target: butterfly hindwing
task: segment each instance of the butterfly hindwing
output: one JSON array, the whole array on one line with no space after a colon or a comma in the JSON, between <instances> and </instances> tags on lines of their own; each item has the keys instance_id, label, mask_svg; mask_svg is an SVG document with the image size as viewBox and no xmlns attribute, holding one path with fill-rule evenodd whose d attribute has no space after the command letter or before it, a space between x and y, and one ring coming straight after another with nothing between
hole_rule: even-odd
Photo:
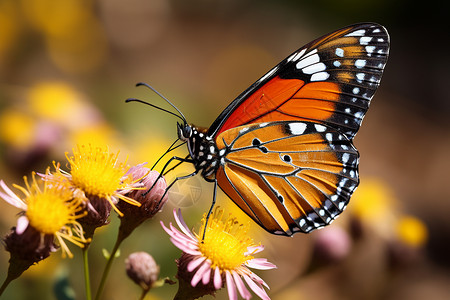
<instances>
[{"instance_id":1,"label":"butterfly hindwing","mask_svg":"<svg viewBox=\"0 0 450 300\"><path fill-rule=\"evenodd\" d=\"M291 235L296 232L306 233L330 223L342 212L358 183L358 153L346 136L328 126L310 122L290 121L261 123L229 129L217 137L217 148L225 152L224 160L216 175L220 187L231 199L257 223L271 233L286 235Z\"/></svg>"},{"instance_id":2,"label":"butterfly hindwing","mask_svg":"<svg viewBox=\"0 0 450 300\"><path fill-rule=\"evenodd\" d=\"M389 37L384 27L374 23L363 23L346 27L317 39L301 48L289 56L246 90L231 103L214 122L208 131L208 135L217 137L221 133L231 128L254 123L281 121L311 121L321 123L331 127L346 135L350 140L355 135L369 106L372 97L379 84L388 55L389 47Z\"/></svg>"}]
</instances>

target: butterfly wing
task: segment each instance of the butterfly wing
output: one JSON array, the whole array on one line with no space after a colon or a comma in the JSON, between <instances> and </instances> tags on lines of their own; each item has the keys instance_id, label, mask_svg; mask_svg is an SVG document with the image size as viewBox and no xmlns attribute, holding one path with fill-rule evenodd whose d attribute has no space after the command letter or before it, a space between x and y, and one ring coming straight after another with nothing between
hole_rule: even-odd
<instances>
[{"instance_id":1,"label":"butterfly wing","mask_svg":"<svg viewBox=\"0 0 450 300\"><path fill-rule=\"evenodd\" d=\"M208 135L216 137L228 129L248 124L266 122L294 120L311 121L321 123L336 129L351 140L358 130L381 78L387 59L389 48L389 37L385 28L380 25L372 23L364 23L349 26L331 33L315 40L296 51L271 70L240 95L229 105L209 128Z\"/></svg>"},{"instance_id":2,"label":"butterfly wing","mask_svg":"<svg viewBox=\"0 0 450 300\"><path fill-rule=\"evenodd\" d=\"M245 212L257 223L271 233L283 235L291 235L296 232L306 233L331 223L344 209L358 183L358 153L348 138L331 127L310 122L287 121L254 124L233 128L223 132L216 138L219 150L225 149L224 160L216 175L220 188Z\"/></svg>"}]
</instances>

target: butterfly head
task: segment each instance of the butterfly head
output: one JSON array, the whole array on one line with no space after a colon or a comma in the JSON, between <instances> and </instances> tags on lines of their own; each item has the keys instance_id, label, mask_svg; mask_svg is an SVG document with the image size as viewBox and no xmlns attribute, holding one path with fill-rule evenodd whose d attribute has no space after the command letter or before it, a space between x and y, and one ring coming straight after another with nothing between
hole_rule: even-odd
<instances>
[{"instance_id":1,"label":"butterfly head","mask_svg":"<svg viewBox=\"0 0 450 300\"><path fill-rule=\"evenodd\" d=\"M192 126L186 123L180 124L182 123L177 123L178 138L183 141L187 141L191 138L193 133Z\"/></svg>"}]
</instances>

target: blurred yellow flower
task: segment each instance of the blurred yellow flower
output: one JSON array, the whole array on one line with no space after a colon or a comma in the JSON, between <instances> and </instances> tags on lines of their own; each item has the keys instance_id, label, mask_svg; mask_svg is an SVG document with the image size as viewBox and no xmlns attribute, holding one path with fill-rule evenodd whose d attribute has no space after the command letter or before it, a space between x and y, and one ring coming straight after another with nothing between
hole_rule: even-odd
<instances>
[{"instance_id":1,"label":"blurred yellow flower","mask_svg":"<svg viewBox=\"0 0 450 300\"><path fill-rule=\"evenodd\" d=\"M14 1L0 1L0 37L1 41L0 46L0 65L3 63L8 52L12 47L17 39L19 30L18 25L19 25L16 21L18 17L17 13L14 6Z\"/></svg>"},{"instance_id":2,"label":"blurred yellow flower","mask_svg":"<svg viewBox=\"0 0 450 300\"><path fill-rule=\"evenodd\" d=\"M391 236L395 227L399 212L399 206L398 201L395 197L388 184L381 180L376 178L364 178L354 194L348 207L351 212L364 223L375 229L382 235L386 237Z\"/></svg>"},{"instance_id":3,"label":"blurred yellow flower","mask_svg":"<svg viewBox=\"0 0 450 300\"><path fill-rule=\"evenodd\" d=\"M84 19L92 10L92 1L68 0L61 1L55 0L42 0L38 1L22 0L21 4L26 17L34 28L43 32L49 35L57 36L58 35L63 35L72 29L76 24Z\"/></svg>"},{"instance_id":4,"label":"blurred yellow flower","mask_svg":"<svg viewBox=\"0 0 450 300\"><path fill-rule=\"evenodd\" d=\"M33 137L35 130L35 122L33 118L26 114L14 109L6 109L0 113L0 140L6 144L19 148L25 148L29 146L33 143Z\"/></svg>"},{"instance_id":5,"label":"blurred yellow flower","mask_svg":"<svg viewBox=\"0 0 450 300\"><path fill-rule=\"evenodd\" d=\"M54 82L51 81L47 82L43 82L36 84L30 88L28 96L28 101L31 109L37 116L62 123L66 123L71 118L79 114L82 109L81 99L81 95L77 93L77 91L69 85L62 82Z\"/></svg>"},{"instance_id":6,"label":"blurred yellow flower","mask_svg":"<svg viewBox=\"0 0 450 300\"><path fill-rule=\"evenodd\" d=\"M425 224L419 219L415 217L411 216L404 216L398 221L397 228L397 233L400 240L406 244L414 247L418 247L424 245L428 237L428 232Z\"/></svg>"},{"instance_id":7,"label":"blurred yellow flower","mask_svg":"<svg viewBox=\"0 0 450 300\"><path fill-rule=\"evenodd\" d=\"M374 178L365 178L355 192L351 202L351 209L358 217L375 221L381 216L389 215L394 210L397 208L397 201L386 183L381 180Z\"/></svg>"},{"instance_id":8,"label":"blurred yellow flower","mask_svg":"<svg viewBox=\"0 0 450 300\"><path fill-rule=\"evenodd\" d=\"M98 67L106 61L107 47L107 39L99 22L94 14L93 1L67 0L62 1L54 0L42 0L38 1L22 0L22 7L26 17L34 28L42 33L46 39L50 57L57 67L68 73L75 73L91 71Z\"/></svg>"},{"instance_id":9,"label":"blurred yellow flower","mask_svg":"<svg viewBox=\"0 0 450 300\"><path fill-rule=\"evenodd\" d=\"M92 126L80 128L70 134L70 144L79 144L90 145L94 148L99 147L104 147L109 145L112 149L120 146L120 142L117 140L115 131L108 123L101 122L101 123L90 125Z\"/></svg>"}]
</instances>

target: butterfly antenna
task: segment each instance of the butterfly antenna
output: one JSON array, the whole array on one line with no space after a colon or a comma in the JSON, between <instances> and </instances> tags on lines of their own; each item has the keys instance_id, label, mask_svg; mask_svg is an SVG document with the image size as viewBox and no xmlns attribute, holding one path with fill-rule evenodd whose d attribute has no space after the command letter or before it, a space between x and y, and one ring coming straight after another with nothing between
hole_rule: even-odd
<instances>
[{"instance_id":1,"label":"butterfly antenna","mask_svg":"<svg viewBox=\"0 0 450 300\"><path fill-rule=\"evenodd\" d=\"M141 82L140 82L136 84L137 87L142 86L144 86L148 88L159 96L163 99L170 105L178 112L180 116L179 117L184 121L182 122L187 123L186 119L182 112L172 103L164 96L151 86L149 84Z\"/></svg>"},{"instance_id":2,"label":"butterfly antenna","mask_svg":"<svg viewBox=\"0 0 450 300\"><path fill-rule=\"evenodd\" d=\"M157 106L142 100L134 98L129 98L125 100L126 103L133 102L137 102L148 105L159 110L166 112L179 118L184 122L185 122L185 119L182 117L172 112Z\"/></svg>"}]
</instances>

